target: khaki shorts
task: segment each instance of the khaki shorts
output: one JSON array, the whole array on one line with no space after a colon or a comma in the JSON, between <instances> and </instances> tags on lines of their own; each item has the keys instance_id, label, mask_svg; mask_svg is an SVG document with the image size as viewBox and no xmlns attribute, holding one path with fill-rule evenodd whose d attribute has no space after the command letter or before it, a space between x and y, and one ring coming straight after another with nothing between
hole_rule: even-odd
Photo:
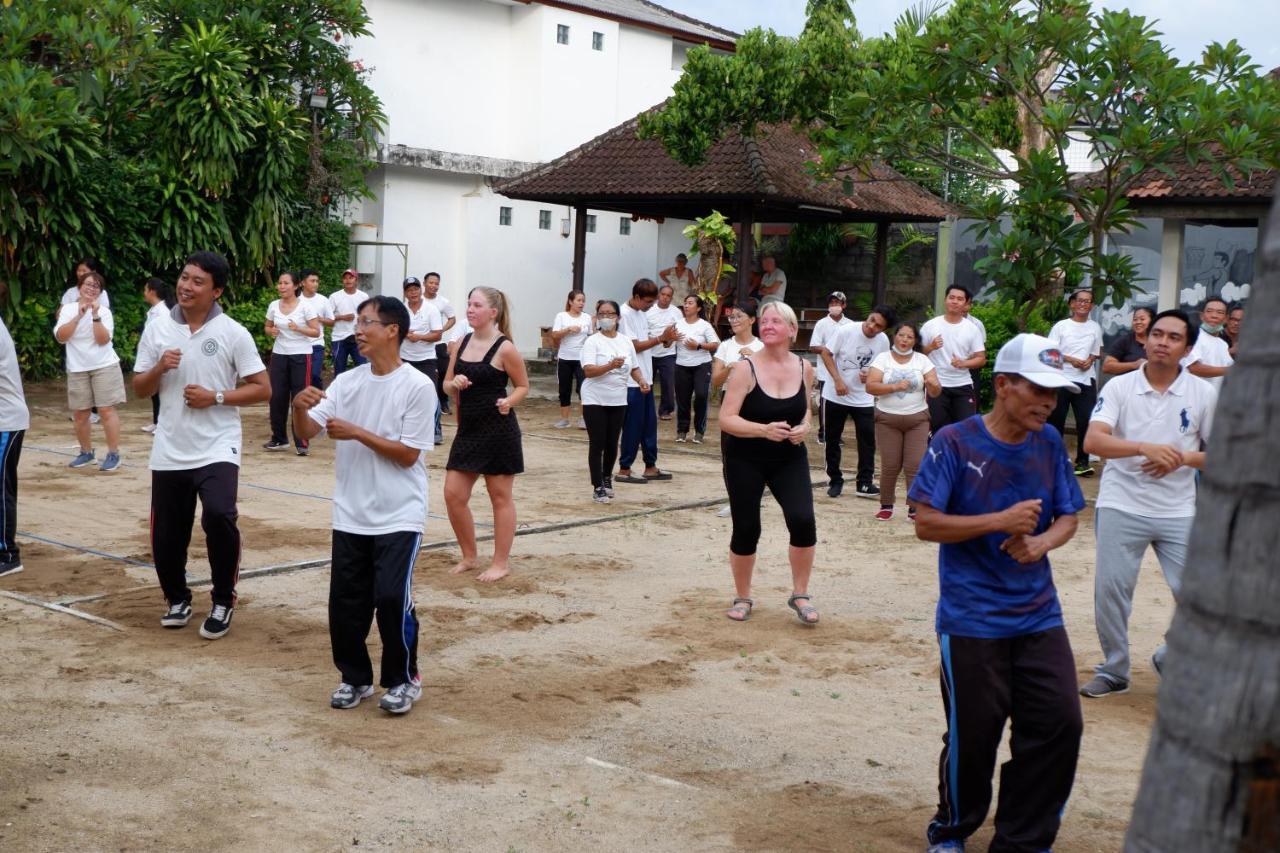
<instances>
[{"instance_id":1,"label":"khaki shorts","mask_svg":"<svg viewBox=\"0 0 1280 853\"><path fill-rule=\"evenodd\" d=\"M111 407L123 404L126 400L122 371L118 363L109 366L88 371L69 372L67 379L68 405L72 411L82 411L97 407Z\"/></svg>"}]
</instances>

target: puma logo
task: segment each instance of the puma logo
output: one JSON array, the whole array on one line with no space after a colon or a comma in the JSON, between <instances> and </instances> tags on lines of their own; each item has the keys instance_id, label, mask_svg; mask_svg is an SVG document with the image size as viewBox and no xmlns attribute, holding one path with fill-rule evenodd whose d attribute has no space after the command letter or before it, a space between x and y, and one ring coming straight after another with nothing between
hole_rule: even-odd
<instances>
[{"instance_id":1,"label":"puma logo","mask_svg":"<svg viewBox=\"0 0 1280 853\"><path fill-rule=\"evenodd\" d=\"M940 452L929 446L927 449L935 463L939 460L941 456Z\"/></svg>"},{"instance_id":2,"label":"puma logo","mask_svg":"<svg viewBox=\"0 0 1280 853\"><path fill-rule=\"evenodd\" d=\"M971 461L966 461L966 466L977 472L980 479L984 477L984 469L990 460L985 460L981 466L976 465Z\"/></svg>"}]
</instances>

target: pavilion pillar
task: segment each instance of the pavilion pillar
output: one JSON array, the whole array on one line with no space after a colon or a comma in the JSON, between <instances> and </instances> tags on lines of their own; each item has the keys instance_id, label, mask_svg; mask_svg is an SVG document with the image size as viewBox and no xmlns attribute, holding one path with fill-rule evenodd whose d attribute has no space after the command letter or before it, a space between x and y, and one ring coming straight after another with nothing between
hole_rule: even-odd
<instances>
[{"instance_id":1,"label":"pavilion pillar","mask_svg":"<svg viewBox=\"0 0 1280 853\"><path fill-rule=\"evenodd\" d=\"M575 213L572 272L572 291L584 292L585 271L584 267L585 259L587 216L587 208L583 206L575 206Z\"/></svg>"},{"instance_id":2,"label":"pavilion pillar","mask_svg":"<svg viewBox=\"0 0 1280 853\"><path fill-rule=\"evenodd\" d=\"M878 221L876 227L876 239L873 286L873 306L883 304L886 299L887 282L886 277L888 242L890 223L886 221Z\"/></svg>"},{"instance_id":3,"label":"pavilion pillar","mask_svg":"<svg viewBox=\"0 0 1280 853\"><path fill-rule=\"evenodd\" d=\"M739 233L736 258L734 262L737 272L736 302L740 304L747 298L751 288L751 278L754 256L753 209L749 206L743 208L739 218Z\"/></svg>"}]
</instances>

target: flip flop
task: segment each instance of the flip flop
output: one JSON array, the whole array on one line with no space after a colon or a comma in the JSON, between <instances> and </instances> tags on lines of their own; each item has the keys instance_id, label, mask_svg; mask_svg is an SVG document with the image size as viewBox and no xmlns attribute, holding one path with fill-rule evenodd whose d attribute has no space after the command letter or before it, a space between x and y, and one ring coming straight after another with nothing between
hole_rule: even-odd
<instances>
[{"instance_id":1,"label":"flip flop","mask_svg":"<svg viewBox=\"0 0 1280 853\"><path fill-rule=\"evenodd\" d=\"M800 621L807 626L813 626L818 624L820 618L815 618L811 620L808 618L811 614L816 617L819 615L817 609L809 604L801 606L796 603L799 600L811 601L811 596L808 594L793 594L788 600L788 606L795 611Z\"/></svg>"},{"instance_id":2,"label":"flip flop","mask_svg":"<svg viewBox=\"0 0 1280 853\"><path fill-rule=\"evenodd\" d=\"M673 479L673 474L660 471L658 473L653 475L645 474L643 476L646 481L668 481Z\"/></svg>"},{"instance_id":3,"label":"flip flop","mask_svg":"<svg viewBox=\"0 0 1280 853\"><path fill-rule=\"evenodd\" d=\"M726 611L726 617L734 621L741 622L747 621L750 617L754 604L753 599L747 598L734 598L731 608ZM742 614L739 616L732 615L736 613Z\"/></svg>"},{"instance_id":4,"label":"flip flop","mask_svg":"<svg viewBox=\"0 0 1280 853\"><path fill-rule=\"evenodd\" d=\"M648 482L647 478L634 476L634 475L629 474L627 475L618 475L613 478L614 482L634 484L644 484Z\"/></svg>"}]
</instances>

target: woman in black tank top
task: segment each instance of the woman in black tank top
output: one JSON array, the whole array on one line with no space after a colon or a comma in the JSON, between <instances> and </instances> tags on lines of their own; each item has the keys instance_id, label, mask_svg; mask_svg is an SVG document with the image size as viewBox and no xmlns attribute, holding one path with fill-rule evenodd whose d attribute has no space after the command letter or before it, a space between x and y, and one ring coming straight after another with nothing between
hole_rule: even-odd
<instances>
[{"instance_id":1,"label":"woman in black tank top","mask_svg":"<svg viewBox=\"0 0 1280 853\"><path fill-rule=\"evenodd\" d=\"M807 589L813 563L816 530L807 452L804 441L810 425L809 399L813 383L813 367L788 350L799 326L794 313L785 303L767 303L759 316L759 336L766 347L733 367L720 415L724 477L733 520L730 559L737 595L726 615L736 621L746 621L752 611L751 583L760 531L760 504L766 485L781 507L790 536L789 556L793 579L793 593L788 603L805 625L817 624L819 617Z\"/></svg>"}]
</instances>

